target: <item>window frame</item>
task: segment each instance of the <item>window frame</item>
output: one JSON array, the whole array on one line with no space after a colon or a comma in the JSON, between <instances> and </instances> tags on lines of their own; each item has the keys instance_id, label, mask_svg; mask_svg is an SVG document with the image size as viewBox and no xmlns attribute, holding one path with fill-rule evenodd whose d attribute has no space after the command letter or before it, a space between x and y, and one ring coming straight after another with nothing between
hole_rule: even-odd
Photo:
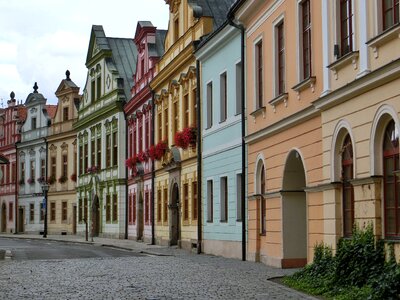
<instances>
[{"instance_id":1,"label":"window frame","mask_svg":"<svg viewBox=\"0 0 400 300\"><path fill-rule=\"evenodd\" d=\"M227 71L224 71L224 72L220 74L220 123L224 122L227 120L228 112L228 97L227 93L228 93L227 87L228 81Z\"/></svg>"},{"instance_id":2,"label":"window frame","mask_svg":"<svg viewBox=\"0 0 400 300\"><path fill-rule=\"evenodd\" d=\"M254 63L255 81L254 79L255 85L255 110L259 109L263 107L264 107L264 70L263 66L264 62L264 55L263 38L261 37L254 41Z\"/></svg>"},{"instance_id":3,"label":"window frame","mask_svg":"<svg viewBox=\"0 0 400 300\"><path fill-rule=\"evenodd\" d=\"M228 222L228 196L228 176L223 176L221 177L220 178L220 223L224 223Z\"/></svg>"}]
</instances>

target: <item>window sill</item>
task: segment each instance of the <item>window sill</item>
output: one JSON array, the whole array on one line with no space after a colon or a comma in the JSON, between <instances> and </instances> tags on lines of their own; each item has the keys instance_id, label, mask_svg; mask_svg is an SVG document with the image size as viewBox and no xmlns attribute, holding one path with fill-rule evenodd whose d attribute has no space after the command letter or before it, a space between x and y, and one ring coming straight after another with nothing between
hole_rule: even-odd
<instances>
[{"instance_id":1,"label":"window sill","mask_svg":"<svg viewBox=\"0 0 400 300\"><path fill-rule=\"evenodd\" d=\"M254 111L249 114L253 117L254 123L255 123L257 116L261 115L262 113L262 115L265 120L266 108L267 107L263 106L259 108L258 108Z\"/></svg>"},{"instance_id":2,"label":"window sill","mask_svg":"<svg viewBox=\"0 0 400 300\"><path fill-rule=\"evenodd\" d=\"M388 237L384 239L384 242L389 243L394 243L399 244L400 242L400 236L398 237Z\"/></svg>"},{"instance_id":3,"label":"window sill","mask_svg":"<svg viewBox=\"0 0 400 300\"><path fill-rule=\"evenodd\" d=\"M297 92L298 98L299 101L300 99L300 93L305 90L309 88L311 88L311 89L314 94L315 88L316 77L315 76L311 76L306 79L302 80L301 82L291 88L296 92Z\"/></svg>"},{"instance_id":4,"label":"window sill","mask_svg":"<svg viewBox=\"0 0 400 300\"><path fill-rule=\"evenodd\" d=\"M220 220L220 223L227 223L227 220Z\"/></svg>"},{"instance_id":5,"label":"window sill","mask_svg":"<svg viewBox=\"0 0 400 300\"><path fill-rule=\"evenodd\" d=\"M207 220L207 223L213 223L213 221L209 220Z\"/></svg>"},{"instance_id":6,"label":"window sill","mask_svg":"<svg viewBox=\"0 0 400 300\"><path fill-rule=\"evenodd\" d=\"M276 105L282 102L284 102L286 108L287 106L288 93L282 93L268 102L273 108L274 112L276 112Z\"/></svg>"},{"instance_id":7,"label":"window sill","mask_svg":"<svg viewBox=\"0 0 400 300\"><path fill-rule=\"evenodd\" d=\"M375 37L369 40L366 44L373 49L374 57L377 58L379 57L379 47L394 39L399 38L400 38L400 23L388 29L387 29Z\"/></svg>"},{"instance_id":8,"label":"window sill","mask_svg":"<svg viewBox=\"0 0 400 300\"><path fill-rule=\"evenodd\" d=\"M334 72L335 78L337 81L338 77L338 71L351 64L352 64L354 69L356 70L357 68L357 64L359 55L359 51L353 51L344 55L328 66L329 69Z\"/></svg>"},{"instance_id":9,"label":"window sill","mask_svg":"<svg viewBox=\"0 0 400 300\"><path fill-rule=\"evenodd\" d=\"M262 232L264 233L259 233L260 236L266 236L266 232Z\"/></svg>"}]
</instances>

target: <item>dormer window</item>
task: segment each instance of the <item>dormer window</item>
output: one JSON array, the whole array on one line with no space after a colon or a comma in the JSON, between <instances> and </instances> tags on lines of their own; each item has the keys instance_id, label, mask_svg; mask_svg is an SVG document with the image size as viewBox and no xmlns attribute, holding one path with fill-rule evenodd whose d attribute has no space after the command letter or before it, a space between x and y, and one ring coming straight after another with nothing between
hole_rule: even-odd
<instances>
[{"instance_id":1,"label":"dormer window","mask_svg":"<svg viewBox=\"0 0 400 300\"><path fill-rule=\"evenodd\" d=\"M68 121L69 119L69 109L68 107L64 107L63 110L63 121Z\"/></svg>"},{"instance_id":2,"label":"dormer window","mask_svg":"<svg viewBox=\"0 0 400 300\"><path fill-rule=\"evenodd\" d=\"M37 128L37 118L36 117L32 117L31 122L31 129L33 130Z\"/></svg>"},{"instance_id":3,"label":"dormer window","mask_svg":"<svg viewBox=\"0 0 400 300\"><path fill-rule=\"evenodd\" d=\"M179 38L179 19L178 17L174 19L174 42L176 42Z\"/></svg>"}]
</instances>

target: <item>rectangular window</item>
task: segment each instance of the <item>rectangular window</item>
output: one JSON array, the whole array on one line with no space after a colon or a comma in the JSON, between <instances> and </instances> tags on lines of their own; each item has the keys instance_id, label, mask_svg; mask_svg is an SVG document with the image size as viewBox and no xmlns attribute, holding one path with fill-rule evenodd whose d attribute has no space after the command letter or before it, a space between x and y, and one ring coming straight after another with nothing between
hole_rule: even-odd
<instances>
[{"instance_id":1,"label":"rectangular window","mask_svg":"<svg viewBox=\"0 0 400 300\"><path fill-rule=\"evenodd\" d=\"M106 168L110 167L111 165L111 134L107 134L106 137Z\"/></svg>"},{"instance_id":2,"label":"rectangular window","mask_svg":"<svg viewBox=\"0 0 400 300\"><path fill-rule=\"evenodd\" d=\"M162 203L161 194L161 190L158 190L157 193L157 221L160 222L161 222L162 216Z\"/></svg>"},{"instance_id":3,"label":"rectangular window","mask_svg":"<svg viewBox=\"0 0 400 300\"><path fill-rule=\"evenodd\" d=\"M83 174L84 173L83 164L83 147L81 144L79 147L79 175ZM53 176L53 173L52 174Z\"/></svg>"},{"instance_id":4,"label":"rectangular window","mask_svg":"<svg viewBox=\"0 0 400 300\"><path fill-rule=\"evenodd\" d=\"M94 102L96 98L95 97L95 82L93 79L91 82L91 102Z\"/></svg>"},{"instance_id":5,"label":"rectangular window","mask_svg":"<svg viewBox=\"0 0 400 300\"><path fill-rule=\"evenodd\" d=\"M91 166L95 166L95 162L96 156L95 157L96 152L95 145L96 142L93 138L91 141Z\"/></svg>"},{"instance_id":6,"label":"rectangular window","mask_svg":"<svg viewBox=\"0 0 400 300\"><path fill-rule=\"evenodd\" d=\"M133 210L133 222L135 225L136 221L136 194L133 194L133 204L132 202L133 208L132 208Z\"/></svg>"},{"instance_id":7,"label":"rectangular window","mask_svg":"<svg viewBox=\"0 0 400 300\"><path fill-rule=\"evenodd\" d=\"M30 223L34 223L34 213L35 213L34 209L34 205L35 204L31 203L30 204L29 208L30 206L29 214L30 218L29 216Z\"/></svg>"},{"instance_id":8,"label":"rectangular window","mask_svg":"<svg viewBox=\"0 0 400 300\"><path fill-rule=\"evenodd\" d=\"M68 121L69 119L69 107L64 107L63 110L63 121Z\"/></svg>"},{"instance_id":9,"label":"rectangular window","mask_svg":"<svg viewBox=\"0 0 400 300\"><path fill-rule=\"evenodd\" d=\"M84 198L84 208L83 206L84 212L84 220L88 221L86 222L90 221L88 219L88 199L86 198Z\"/></svg>"},{"instance_id":10,"label":"rectangular window","mask_svg":"<svg viewBox=\"0 0 400 300\"><path fill-rule=\"evenodd\" d=\"M63 168L62 171L62 176L66 178L67 178L68 174L68 158L67 154L63 154L62 159L63 164L62 167Z\"/></svg>"},{"instance_id":11,"label":"rectangular window","mask_svg":"<svg viewBox=\"0 0 400 300\"><path fill-rule=\"evenodd\" d=\"M189 108L190 107L189 102L189 95L187 94L186 93L183 97L183 104L182 102L183 108L183 128L185 128L189 127L189 117L190 113Z\"/></svg>"},{"instance_id":12,"label":"rectangular window","mask_svg":"<svg viewBox=\"0 0 400 300\"><path fill-rule=\"evenodd\" d=\"M113 166L117 166L118 164L118 145L117 132L113 132L112 136L113 150Z\"/></svg>"},{"instance_id":13,"label":"rectangular window","mask_svg":"<svg viewBox=\"0 0 400 300\"><path fill-rule=\"evenodd\" d=\"M276 27L277 47L277 63L278 61L277 70L277 78L278 82L277 91L277 95L280 95L284 93L286 88L285 85L285 55L284 34L284 22L280 22Z\"/></svg>"},{"instance_id":14,"label":"rectangular window","mask_svg":"<svg viewBox=\"0 0 400 300\"><path fill-rule=\"evenodd\" d=\"M147 190L145 193L144 205L145 203L145 209L144 214L145 214L144 218L145 220L145 224L148 224L149 222L149 213L150 209L149 198L149 193Z\"/></svg>"},{"instance_id":15,"label":"rectangular window","mask_svg":"<svg viewBox=\"0 0 400 300\"><path fill-rule=\"evenodd\" d=\"M132 142L133 148L133 155L136 155L137 153L137 138L136 123L134 123L133 134L133 144Z\"/></svg>"},{"instance_id":16,"label":"rectangular window","mask_svg":"<svg viewBox=\"0 0 400 300\"><path fill-rule=\"evenodd\" d=\"M83 220L83 203L82 199L79 199L78 216L78 222L80 222L80 224Z\"/></svg>"},{"instance_id":17,"label":"rectangular window","mask_svg":"<svg viewBox=\"0 0 400 300\"><path fill-rule=\"evenodd\" d=\"M399 23L399 0L382 0L382 14L383 26L383 30L385 30Z\"/></svg>"},{"instance_id":18,"label":"rectangular window","mask_svg":"<svg viewBox=\"0 0 400 300\"><path fill-rule=\"evenodd\" d=\"M352 0L340 0L340 47L341 47L340 51L340 55L342 56L353 51L353 23L352 19L353 17L352 4Z\"/></svg>"},{"instance_id":19,"label":"rectangular window","mask_svg":"<svg viewBox=\"0 0 400 300\"><path fill-rule=\"evenodd\" d=\"M97 87L96 85L97 89L97 92L96 97L97 95L97 100L100 99L101 95L101 76L97 77Z\"/></svg>"},{"instance_id":20,"label":"rectangular window","mask_svg":"<svg viewBox=\"0 0 400 300\"><path fill-rule=\"evenodd\" d=\"M236 204L237 210L237 221L242 221L242 182L242 174L237 174L236 177L236 196L237 206Z\"/></svg>"},{"instance_id":21,"label":"rectangular window","mask_svg":"<svg viewBox=\"0 0 400 300\"><path fill-rule=\"evenodd\" d=\"M84 168L88 168L88 143L85 143L84 146Z\"/></svg>"},{"instance_id":22,"label":"rectangular window","mask_svg":"<svg viewBox=\"0 0 400 300\"><path fill-rule=\"evenodd\" d=\"M30 162L30 179L34 181L35 179L35 162L36 161L32 160Z\"/></svg>"},{"instance_id":23,"label":"rectangular window","mask_svg":"<svg viewBox=\"0 0 400 300\"><path fill-rule=\"evenodd\" d=\"M221 218L221 222L227 222L228 216L228 182L227 177L221 177L220 180L220 198Z\"/></svg>"},{"instance_id":24,"label":"rectangular window","mask_svg":"<svg viewBox=\"0 0 400 300\"><path fill-rule=\"evenodd\" d=\"M165 188L163 192L164 196L163 194L163 221L166 222L168 221L168 189Z\"/></svg>"},{"instance_id":25,"label":"rectangular window","mask_svg":"<svg viewBox=\"0 0 400 300\"><path fill-rule=\"evenodd\" d=\"M132 194L130 194L128 198L128 222L131 226L133 224L132 219L133 215L132 206Z\"/></svg>"},{"instance_id":26,"label":"rectangular window","mask_svg":"<svg viewBox=\"0 0 400 300\"><path fill-rule=\"evenodd\" d=\"M236 84L236 114L241 114L242 110L242 63L240 62L238 63L237 63L235 68Z\"/></svg>"},{"instance_id":27,"label":"rectangular window","mask_svg":"<svg viewBox=\"0 0 400 300\"><path fill-rule=\"evenodd\" d=\"M53 156L51 158L51 176L55 178L56 178L56 158L57 157Z\"/></svg>"},{"instance_id":28,"label":"rectangular window","mask_svg":"<svg viewBox=\"0 0 400 300\"><path fill-rule=\"evenodd\" d=\"M195 87L192 91L192 100L194 105L192 106L194 107L192 116L192 120L191 125L198 127L197 126L197 90Z\"/></svg>"},{"instance_id":29,"label":"rectangular window","mask_svg":"<svg viewBox=\"0 0 400 300\"><path fill-rule=\"evenodd\" d=\"M62 202L62 222L66 222L67 220L68 213L68 209L67 202L63 201L65 202Z\"/></svg>"},{"instance_id":30,"label":"rectangular window","mask_svg":"<svg viewBox=\"0 0 400 300\"><path fill-rule=\"evenodd\" d=\"M111 221L111 204L110 195L106 195L106 223L110 223Z\"/></svg>"},{"instance_id":31,"label":"rectangular window","mask_svg":"<svg viewBox=\"0 0 400 300\"><path fill-rule=\"evenodd\" d=\"M23 182L24 184L25 180L25 162L21 162L21 175L20 179L22 183Z\"/></svg>"},{"instance_id":32,"label":"rectangular window","mask_svg":"<svg viewBox=\"0 0 400 300\"><path fill-rule=\"evenodd\" d=\"M207 183L207 222L213 222L213 182L212 180L208 180Z\"/></svg>"},{"instance_id":33,"label":"rectangular window","mask_svg":"<svg viewBox=\"0 0 400 300\"><path fill-rule=\"evenodd\" d=\"M112 206L113 216L113 222L117 222L118 220L118 199L117 194L113 194L112 198L112 202L113 208Z\"/></svg>"},{"instance_id":34,"label":"rectangular window","mask_svg":"<svg viewBox=\"0 0 400 300\"><path fill-rule=\"evenodd\" d=\"M31 122L31 129L33 130L37 128L37 118L36 117L32 117Z\"/></svg>"},{"instance_id":35,"label":"rectangular window","mask_svg":"<svg viewBox=\"0 0 400 300\"><path fill-rule=\"evenodd\" d=\"M160 111L158 114L158 121L157 119L158 125L158 140L159 142L163 140L162 131L162 114Z\"/></svg>"},{"instance_id":36,"label":"rectangular window","mask_svg":"<svg viewBox=\"0 0 400 300\"><path fill-rule=\"evenodd\" d=\"M149 125L150 118L146 118L145 121L145 149L148 149L149 148L150 140L150 123Z\"/></svg>"},{"instance_id":37,"label":"rectangular window","mask_svg":"<svg viewBox=\"0 0 400 300\"><path fill-rule=\"evenodd\" d=\"M168 108L165 108L164 111L164 117L165 121L164 126L165 138L168 145L169 142L169 112Z\"/></svg>"},{"instance_id":38,"label":"rectangular window","mask_svg":"<svg viewBox=\"0 0 400 300\"><path fill-rule=\"evenodd\" d=\"M256 109L263 107L263 47L262 40L260 40L255 46L255 57L256 77Z\"/></svg>"},{"instance_id":39,"label":"rectangular window","mask_svg":"<svg viewBox=\"0 0 400 300\"><path fill-rule=\"evenodd\" d=\"M197 211L198 199L197 187L197 183L198 182L194 181L192 183L192 220L197 220L197 216L198 210Z\"/></svg>"},{"instance_id":40,"label":"rectangular window","mask_svg":"<svg viewBox=\"0 0 400 300\"><path fill-rule=\"evenodd\" d=\"M14 212L13 204L11 201L9 204L9 212L8 217L9 221L12 221L13 220L13 216Z\"/></svg>"},{"instance_id":41,"label":"rectangular window","mask_svg":"<svg viewBox=\"0 0 400 300\"><path fill-rule=\"evenodd\" d=\"M227 118L227 76L226 72L220 75L220 122L224 122Z\"/></svg>"},{"instance_id":42,"label":"rectangular window","mask_svg":"<svg viewBox=\"0 0 400 300\"><path fill-rule=\"evenodd\" d=\"M143 120L139 120L138 133L138 153L142 151L143 151Z\"/></svg>"},{"instance_id":43,"label":"rectangular window","mask_svg":"<svg viewBox=\"0 0 400 300\"><path fill-rule=\"evenodd\" d=\"M101 138L100 135L97 139L97 166L100 170L101 168L101 145L102 147L101 142Z\"/></svg>"},{"instance_id":44,"label":"rectangular window","mask_svg":"<svg viewBox=\"0 0 400 300\"><path fill-rule=\"evenodd\" d=\"M183 196L184 204L183 202L184 210L184 216L183 214L184 220L188 220L189 216L189 192L188 190L189 188L187 183L185 183L183 187Z\"/></svg>"},{"instance_id":45,"label":"rectangular window","mask_svg":"<svg viewBox=\"0 0 400 300\"><path fill-rule=\"evenodd\" d=\"M53 221L53 223L56 219L56 204L55 202L51 202L50 205L50 221Z\"/></svg>"},{"instance_id":46,"label":"rectangular window","mask_svg":"<svg viewBox=\"0 0 400 300\"><path fill-rule=\"evenodd\" d=\"M16 172L16 162L14 162L12 163L12 167L11 171L12 169L11 179L12 183L15 183L16 178L15 177L17 173Z\"/></svg>"},{"instance_id":47,"label":"rectangular window","mask_svg":"<svg viewBox=\"0 0 400 300\"><path fill-rule=\"evenodd\" d=\"M212 82L211 82L207 84L207 112L206 117L207 115L207 120L206 125L207 123L207 129L212 127L213 123L213 89Z\"/></svg>"},{"instance_id":48,"label":"rectangular window","mask_svg":"<svg viewBox=\"0 0 400 300\"><path fill-rule=\"evenodd\" d=\"M301 3L301 42L302 74L302 79L304 80L310 77L312 69L311 66L311 17L310 4L310 0L306 0Z\"/></svg>"},{"instance_id":49,"label":"rectangular window","mask_svg":"<svg viewBox=\"0 0 400 300\"><path fill-rule=\"evenodd\" d=\"M179 129L179 114L178 101L175 101L173 104L173 116L174 120L173 125L174 126L173 130L173 134L175 134Z\"/></svg>"},{"instance_id":50,"label":"rectangular window","mask_svg":"<svg viewBox=\"0 0 400 300\"><path fill-rule=\"evenodd\" d=\"M46 162L45 159L41 159L41 166L40 177L43 179L45 179L46 166Z\"/></svg>"}]
</instances>

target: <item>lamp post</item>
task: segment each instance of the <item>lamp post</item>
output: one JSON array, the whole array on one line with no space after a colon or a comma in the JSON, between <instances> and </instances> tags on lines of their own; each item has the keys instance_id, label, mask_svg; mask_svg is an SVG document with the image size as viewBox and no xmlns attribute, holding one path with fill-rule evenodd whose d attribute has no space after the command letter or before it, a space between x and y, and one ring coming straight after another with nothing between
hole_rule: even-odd
<instances>
[{"instance_id":1,"label":"lamp post","mask_svg":"<svg viewBox=\"0 0 400 300\"><path fill-rule=\"evenodd\" d=\"M46 181L45 183L42 184L42 189L44 196L44 205L43 203L44 209L44 229L43 238L47 238L47 193L49 189L49 186Z\"/></svg>"}]
</instances>

